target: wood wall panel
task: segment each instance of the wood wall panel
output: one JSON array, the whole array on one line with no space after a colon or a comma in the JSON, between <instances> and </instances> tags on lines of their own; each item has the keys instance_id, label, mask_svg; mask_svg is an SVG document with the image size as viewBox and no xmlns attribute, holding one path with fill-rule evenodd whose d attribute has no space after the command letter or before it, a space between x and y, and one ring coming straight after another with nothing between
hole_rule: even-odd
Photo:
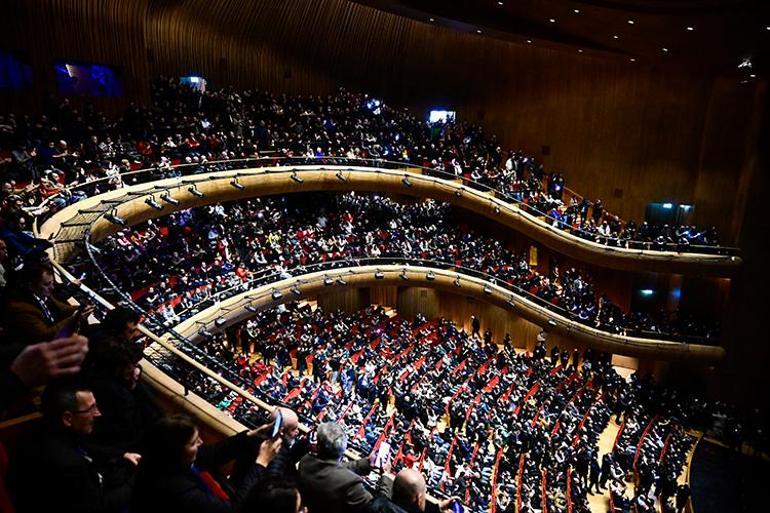
<instances>
[{"instance_id":1,"label":"wood wall panel","mask_svg":"<svg viewBox=\"0 0 770 513\"><path fill-rule=\"evenodd\" d=\"M347 289L345 290L332 292L318 296L317 301L318 306L322 308L325 312L333 312L339 310L348 313L352 313L357 312L365 308L370 304L369 299L369 292L364 289Z\"/></svg>"},{"instance_id":2,"label":"wood wall panel","mask_svg":"<svg viewBox=\"0 0 770 513\"><path fill-rule=\"evenodd\" d=\"M107 64L117 67L124 78L126 98L149 98L149 85L150 71L145 48L145 33L150 0L11 0L3 3L0 19L0 47L26 53L33 69L33 87L29 94L0 95L0 106L16 111L30 111L39 106L42 98L57 91L53 63L61 59ZM110 98L87 98L98 107L117 111L120 103ZM74 104L82 103L76 98Z\"/></svg>"},{"instance_id":3,"label":"wood wall panel","mask_svg":"<svg viewBox=\"0 0 770 513\"><path fill-rule=\"evenodd\" d=\"M538 154L543 145L551 146L551 155L544 159L550 168L565 171L570 187L593 198L601 197L612 211L629 218L642 218L647 201L665 200L690 202L704 195L695 193L704 126L719 127L723 116L734 120L736 111L709 108L715 78L615 58L580 55L568 48L558 50L484 37L400 16L344 0L295 0L291 2L229 0L12 0L0 37L1 46L31 50L38 81L47 85L36 88L36 92L51 91L50 60L57 55L121 65L125 69L128 97L145 96L150 76L195 73L205 76L213 86L230 85L309 94L326 94L341 85L375 94L392 103L409 105L420 111L437 104L456 108L462 118L481 121L507 145ZM731 198L710 197L701 222L716 222L723 203L729 209ZM719 88L735 89L734 95L751 94L751 87L736 89L736 80L727 80ZM615 189L622 189L622 198L614 198ZM736 119L748 114L740 108ZM711 136L708 144L721 144Z\"/></svg>"}]
</instances>

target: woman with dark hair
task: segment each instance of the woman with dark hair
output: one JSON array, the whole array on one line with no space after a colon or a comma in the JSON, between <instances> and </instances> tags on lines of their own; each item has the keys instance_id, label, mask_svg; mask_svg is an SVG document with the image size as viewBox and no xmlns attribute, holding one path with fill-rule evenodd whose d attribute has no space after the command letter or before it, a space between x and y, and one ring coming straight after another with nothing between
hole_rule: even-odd
<instances>
[{"instance_id":1,"label":"woman with dark hair","mask_svg":"<svg viewBox=\"0 0 770 513\"><path fill-rule=\"evenodd\" d=\"M281 444L281 438L271 439L263 436L273 424L265 425L258 429L240 433L214 444L203 445L198 429L192 420L184 415L172 415L163 418L150 429L136 479L131 510L140 513L182 511L186 513L229 513L236 510L253 486L264 476L267 467L275 456ZM249 457L258 452L256 461L249 462L248 469L238 483L217 477L219 467L240 457Z\"/></svg>"}]
</instances>

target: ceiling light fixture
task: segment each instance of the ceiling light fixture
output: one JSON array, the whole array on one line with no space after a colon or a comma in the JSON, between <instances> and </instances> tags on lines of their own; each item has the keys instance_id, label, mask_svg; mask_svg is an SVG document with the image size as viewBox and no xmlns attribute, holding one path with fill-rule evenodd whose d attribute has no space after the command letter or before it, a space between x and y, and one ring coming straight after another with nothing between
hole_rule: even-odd
<instances>
[{"instance_id":1,"label":"ceiling light fixture","mask_svg":"<svg viewBox=\"0 0 770 513\"><path fill-rule=\"evenodd\" d=\"M532 40L531 39L527 39L526 42L526 43L531 44L532 44Z\"/></svg>"},{"instance_id":2,"label":"ceiling light fixture","mask_svg":"<svg viewBox=\"0 0 770 513\"><path fill-rule=\"evenodd\" d=\"M669 52L668 48L664 47L662 48L662 52L667 53Z\"/></svg>"},{"instance_id":3,"label":"ceiling light fixture","mask_svg":"<svg viewBox=\"0 0 770 513\"><path fill-rule=\"evenodd\" d=\"M551 23L555 23L556 21L556 19L552 18L550 18L549 21Z\"/></svg>"},{"instance_id":4,"label":"ceiling light fixture","mask_svg":"<svg viewBox=\"0 0 770 513\"><path fill-rule=\"evenodd\" d=\"M687 25L686 30L691 32L695 30L696 29L692 26L688 26Z\"/></svg>"},{"instance_id":5,"label":"ceiling light fixture","mask_svg":"<svg viewBox=\"0 0 770 513\"><path fill-rule=\"evenodd\" d=\"M621 37L618 35L613 35L613 37L612 35L613 39L617 40Z\"/></svg>"},{"instance_id":6,"label":"ceiling light fixture","mask_svg":"<svg viewBox=\"0 0 770 513\"><path fill-rule=\"evenodd\" d=\"M633 25L635 24L635 21L632 19L628 19L627 22L628 24Z\"/></svg>"},{"instance_id":7,"label":"ceiling light fixture","mask_svg":"<svg viewBox=\"0 0 770 513\"><path fill-rule=\"evenodd\" d=\"M573 10L574 14L580 14L581 10L580 12L580 9L575 9Z\"/></svg>"}]
</instances>

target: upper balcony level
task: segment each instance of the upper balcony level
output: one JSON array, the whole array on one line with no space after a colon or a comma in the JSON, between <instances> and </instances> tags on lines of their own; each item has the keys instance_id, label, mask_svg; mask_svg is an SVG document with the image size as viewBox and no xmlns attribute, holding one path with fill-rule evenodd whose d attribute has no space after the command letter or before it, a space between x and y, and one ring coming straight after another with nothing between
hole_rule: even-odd
<instances>
[{"instance_id":1,"label":"upper balcony level","mask_svg":"<svg viewBox=\"0 0 770 513\"><path fill-rule=\"evenodd\" d=\"M175 210L251 197L297 192L340 191L380 192L446 201L500 223L559 253L590 264L619 270L731 277L741 267L742 261L738 248L645 243L603 236L573 228L511 195L476 182L397 162L332 159L292 159L264 158L148 169L125 173L118 182L131 185L110 191L96 197L91 196L114 187L118 181L113 177L72 187L64 193L49 199L45 205L68 205L56 217L60 222L47 222L40 227L46 237L57 237L57 252L69 252L72 236L60 231L78 227L78 221L108 211L132 224ZM95 240L117 230L120 225L107 221L107 215L90 228Z\"/></svg>"}]
</instances>

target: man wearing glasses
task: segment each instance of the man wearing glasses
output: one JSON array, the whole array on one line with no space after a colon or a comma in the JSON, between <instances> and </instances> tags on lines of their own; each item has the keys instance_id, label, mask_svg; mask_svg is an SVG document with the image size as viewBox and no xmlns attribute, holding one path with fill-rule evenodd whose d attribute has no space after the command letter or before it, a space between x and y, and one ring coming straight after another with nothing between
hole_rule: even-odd
<instances>
[{"instance_id":1,"label":"man wearing glasses","mask_svg":"<svg viewBox=\"0 0 770 513\"><path fill-rule=\"evenodd\" d=\"M41 407L43 414L41 425L24 436L11 459L9 473L9 488L18 513L44 511L73 512L113 512L124 511L130 497L130 486L128 480L118 474L126 474L117 471L122 464L123 469L136 465L141 457L137 454L127 453L101 448L97 449L88 443L96 421L101 414L93 394L87 386L67 381L50 384L43 393Z\"/></svg>"}]
</instances>

